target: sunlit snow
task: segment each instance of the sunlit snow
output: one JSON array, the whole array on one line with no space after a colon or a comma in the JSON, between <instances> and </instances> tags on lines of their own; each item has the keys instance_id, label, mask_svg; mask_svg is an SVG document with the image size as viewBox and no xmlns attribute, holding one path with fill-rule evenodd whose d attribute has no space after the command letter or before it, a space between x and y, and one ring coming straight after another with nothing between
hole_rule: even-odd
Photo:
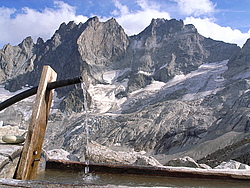
<instances>
[{"instance_id":1,"label":"sunlit snow","mask_svg":"<svg viewBox=\"0 0 250 188\"><path fill-rule=\"evenodd\" d=\"M135 108L142 108L147 105L154 101L160 100L162 96L163 97L180 90L184 90L186 92L178 99L185 101L196 100L201 99L210 94L214 94L223 88L226 80L221 76L227 69L227 60L221 62L207 63L200 66L197 70L193 71L186 75L177 75L166 83L157 81L153 81L152 84L128 94L127 96L119 99L115 97L118 93L126 90L128 82L128 79L124 79L122 83L121 82L117 82L117 78L126 72L131 70L130 69L116 70L106 72L103 74L103 78L106 82L106 84L89 85L88 91L92 98L92 106L91 108L93 113L110 113L117 114L121 113L123 109L128 109L136 105L142 105ZM1 85L0 90L0 100L3 101L14 95L23 91L30 88L26 87L25 86L22 90L12 93L6 90ZM58 106L62 99L58 99L55 93L52 110L56 113ZM21 107L15 104L15 108L26 114L25 117L30 116L30 112L28 112ZM32 103L35 98L31 97L24 100L24 101Z\"/></svg>"},{"instance_id":2,"label":"sunlit snow","mask_svg":"<svg viewBox=\"0 0 250 188\"><path fill-rule=\"evenodd\" d=\"M225 79L221 76L227 69L228 60L226 60L221 62L207 63L200 66L197 70L193 71L186 75L177 75L166 83L157 81L153 81L153 83L145 87L131 93L128 96L118 100L115 96L115 91L119 85L119 83L113 81L113 84L105 85L99 84L95 86L90 86L89 91L92 97L93 101L93 105L97 113L98 112L104 113L107 112L120 113L122 109L129 109L139 101L141 101L140 103L147 105L151 100L155 100L156 95L158 96L162 96L173 93L178 90L185 89L188 91L184 94L180 100L195 100L203 98L208 95L214 94L223 88L225 83Z\"/></svg>"}]
</instances>

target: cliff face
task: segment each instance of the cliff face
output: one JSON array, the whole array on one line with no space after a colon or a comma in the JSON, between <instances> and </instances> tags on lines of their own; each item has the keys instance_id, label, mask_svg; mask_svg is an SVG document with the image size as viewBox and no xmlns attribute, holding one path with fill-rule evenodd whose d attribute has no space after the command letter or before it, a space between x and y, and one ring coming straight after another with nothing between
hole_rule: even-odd
<instances>
[{"instance_id":1,"label":"cliff face","mask_svg":"<svg viewBox=\"0 0 250 188\"><path fill-rule=\"evenodd\" d=\"M18 76L19 75L25 74L33 70L34 69L34 65L33 63L36 58L36 56L34 52L34 45L33 41L31 37L26 37L28 38L24 39L22 43L17 46L12 46L9 44L5 45L0 51L1 68L0 71L0 82L2 83L7 82L9 85L8 81ZM21 89L22 85L23 84L16 84L15 86L13 85L8 88L10 91L15 90Z\"/></svg>"},{"instance_id":2,"label":"cliff face","mask_svg":"<svg viewBox=\"0 0 250 188\"><path fill-rule=\"evenodd\" d=\"M9 91L16 91L26 85L37 85L42 67L49 64L58 74L58 79L71 78L83 74L88 91L87 97L90 108L88 123L90 127L90 138L102 144L112 147L119 145L118 149L131 148L138 150L144 150L154 155L163 162L177 156L188 155L196 159L200 159L222 148L239 142L249 136L249 82L249 39L242 49L233 44L226 43L201 36L193 25L184 25L182 20L153 19L150 25L137 35L128 36L114 18L102 23L95 17L90 19L85 23L76 24L73 22L63 23L50 40L45 42L40 38L35 45L30 37L26 38L20 45L16 46L5 45L0 51L0 81ZM44 146L51 149L60 147L79 156L83 155L86 136L84 131L86 126L82 92L79 86L71 86L56 90L59 104L55 103L49 122L47 139ZM4 111L0 117L4 118L4 113L19 113L20 122L25 116L20 107ZM250 151L246 150L239 156L244 156ZM56 109L60 110L54 113Z\"/></svg>"},{"instance_id":3,"label":"cliff face","mask_svg":"<svg viewBox=\"0 0 250 188\"><path fill-rule=\"evenodd\" d=\"M130 92L139 88L144 87L150 83L153 79L159 81L167 82L176 75L189 73L205 62L214 62L228 59L239 49L236 45L220 42L205 38L199 34L193 25L184 25L182 20L178 21L177 20L153 19L150 25L143 31L139 35L128 37L121 26L113 19L103 23L96 17L90 19L84 24L81 23L77 25L72 21L67 24L63 23L50 40L44 42L40 37L35 45L29 36L19 46L14 46L6 45L1 51L1 84L8 80L8 86L5 87L11 91L15 91L25 84L36 85L39 79L38 76L43 66L48 65L52 66L58 73L59 79L77 76L82 74L83 70L87 71L89 82L94 84L99 83L104 83L103 74L109 70L115 70L128 69L125 75L120 75L120 79L129 76L136 78L130 80L128 88ZM141 79L143 83L134 83L137 79ZM144 73L144 77L139 75ZM29 76L23 75L28 74Z\"/></svg>"}]
</instances>

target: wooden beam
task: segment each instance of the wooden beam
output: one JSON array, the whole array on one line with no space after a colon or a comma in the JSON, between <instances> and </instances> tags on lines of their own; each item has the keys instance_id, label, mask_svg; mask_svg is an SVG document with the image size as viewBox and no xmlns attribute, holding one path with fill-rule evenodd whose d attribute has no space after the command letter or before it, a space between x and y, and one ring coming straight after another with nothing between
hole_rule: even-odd
<instances>
[{"instance_id":1,"label":"wooden beam","mask_svg":"<svg viewBox=\"0 0 250 188\"><path fill-rule=\"evenodd\" d=\"M49 66L44 66L41 76L33 109L28 130L27 138L26 138L22 153L20 158L15 177L14 178L23 180L27 180L36 179L37 171L41 153L46 128L51 105L53 96L53 90L46 90L48 83L56 81L57 73Z\"/></svg>"}]
</instances>

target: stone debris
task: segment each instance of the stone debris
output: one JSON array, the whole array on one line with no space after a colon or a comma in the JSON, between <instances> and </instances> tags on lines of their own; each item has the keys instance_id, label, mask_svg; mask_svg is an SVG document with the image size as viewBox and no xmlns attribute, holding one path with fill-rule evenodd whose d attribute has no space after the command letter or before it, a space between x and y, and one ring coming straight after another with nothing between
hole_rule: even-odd
<instances>
[{"instance_id":1,"label":"stone debris","mask_svg":"<svg viewBox=\"0 0 250 188\"><path fill-rule=\"evenodd\" d=\"M206 169L211 169L211 167L205 164L199 164L192 158L188 156L186 156L182 158L177 158L169 161L164 165L167 166L180 167L184 167L199 168Z\"/></svg>"},{"instance_id":2,"label":"stone debris","mask_svg":"<svg viewBox=\"0 0 250 188\"><path fill-rule=\"evenodd\" d=\"M26 130L21 129L20 130L18 126L5 125L4 127L4 122L2 121L0 121L0 167L0 178L13 178L22 150L23 144L7 144L2 141L2 137L5 135L15 135L20 136L26 132Z\"/></svg>"},{"instance_id":3,"label":"stone debris","mask_svg":"<svg viewBox=\"0 0 250 188\"><path fill-rule=\"evenodd\" d=\"M200 165L199 164L195 162L195 160L188 156L186 156L182 158L178 158L171 160L164 165L167 166L182 167L189 167L196 168L200 168Z\"/></svg>"},{"instance_id":4,"label":"stone debris","mask_svg":"<svg viewBox=\"0 0 250 188\"><path fill-rule=\"evenodd\" d=\"M137 159L133 164L136 165L151 166L163 166L162 164L157 161L154 157L150 156L151 157L143 156L138 156Z\"/></svg>"},{"instance_id":5,"label":"stone debris","mask_svg":"<svg viewBox=\"0 0 250 188\"><path fill-rule=\"evenodd\" d=\"M129 152L119 151L115 151L105 146L103 146L97 143L98 142L91 141L88 148L88 154L87 159L92 162L97 163L108 163L127 164L139 165L154 166L163 166L163 165L159 163L156 159L151 156L149 157L146 156L141 154L141 152L137 152L133 151Z\"/></svg>"},{"instance_id":6,"label":"stone debris","mask_svg":"<svg viewBox=\"0 0 250 188\"><path fill-rule=\"evenodd\" d=\"M231 160L227 162L223 162L219 165L214 168L215 169L236 169L240 170L242 169L246 170L250 170L250 166L245 164L243 164L237 161Z\"/></svg>"},{"instance_id":7,"label":"stone debris","mask_svg":"<svg viewBox=\"0 0 250 188\"><path fill-rule=\"evenodd\" d=\"M54 150L50 150L46 152L48 159L59 160L75 161L79 161L79 159L77 157L62 149L52 149Z\"/></svg>"},{"instance_id":8,"label":"stone debris","mask_svg":"<svg viewBox=\"0 0 250 188\"><path fill-rule=\"evenodd\" d=\"M17 145L11 144L13 145L7 144L0 144L0 178L13 178L21 153L23 145Z\"/></svg>"},{"instance_id":9,"label":"stone debris","mask_svg":"<svg viewBox=\"0 0 250 188\"><path fill-rule=\"evenodd\" d=\"M203 169L212 169L209 165L205 164L199 164L199 167Z\"/></svg>"},{"instance_id":10,"label":"stone debris","mask_svg":"<svg viewBox=\"0 0 250 188\"><path fill-rule=\"evenodd\" d=\"M20 130L18 126L13 126L9 125L1 126L0 124L0 134L1 140L0 142L3 143L2 141L2 137L5 135L14 135L19 136L23 135L26 131L27 130L21 129Z\"/></svg>"}]
</instances>

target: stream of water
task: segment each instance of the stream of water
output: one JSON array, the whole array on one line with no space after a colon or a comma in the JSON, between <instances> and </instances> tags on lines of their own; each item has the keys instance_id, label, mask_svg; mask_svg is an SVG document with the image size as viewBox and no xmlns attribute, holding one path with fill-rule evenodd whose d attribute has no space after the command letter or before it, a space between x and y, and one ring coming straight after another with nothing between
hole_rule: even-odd
<instances>
[{"instance_id":1,"label":"stream of water","mask_svg":"<svg viewBox=\"0 0 250 188\"><path fill-rule=\"evenodd\" d=\"M89 142L89 125L88 121L89 115L89 109L87 103L87 96L86 98L87 93L87 89L83 81L81 84L81 88L83 92L83 101L84 99L83 103L86 116L85 117L85 121L84 121L82 126L85 127L86 137L86 145L85 149L86 147L85 160L86 166L84 172L87 176L89 173L89 160L88 158L89 154L88 150ZM85 177L88 178L88 176Z\"/></svg>"}]
</instances>

